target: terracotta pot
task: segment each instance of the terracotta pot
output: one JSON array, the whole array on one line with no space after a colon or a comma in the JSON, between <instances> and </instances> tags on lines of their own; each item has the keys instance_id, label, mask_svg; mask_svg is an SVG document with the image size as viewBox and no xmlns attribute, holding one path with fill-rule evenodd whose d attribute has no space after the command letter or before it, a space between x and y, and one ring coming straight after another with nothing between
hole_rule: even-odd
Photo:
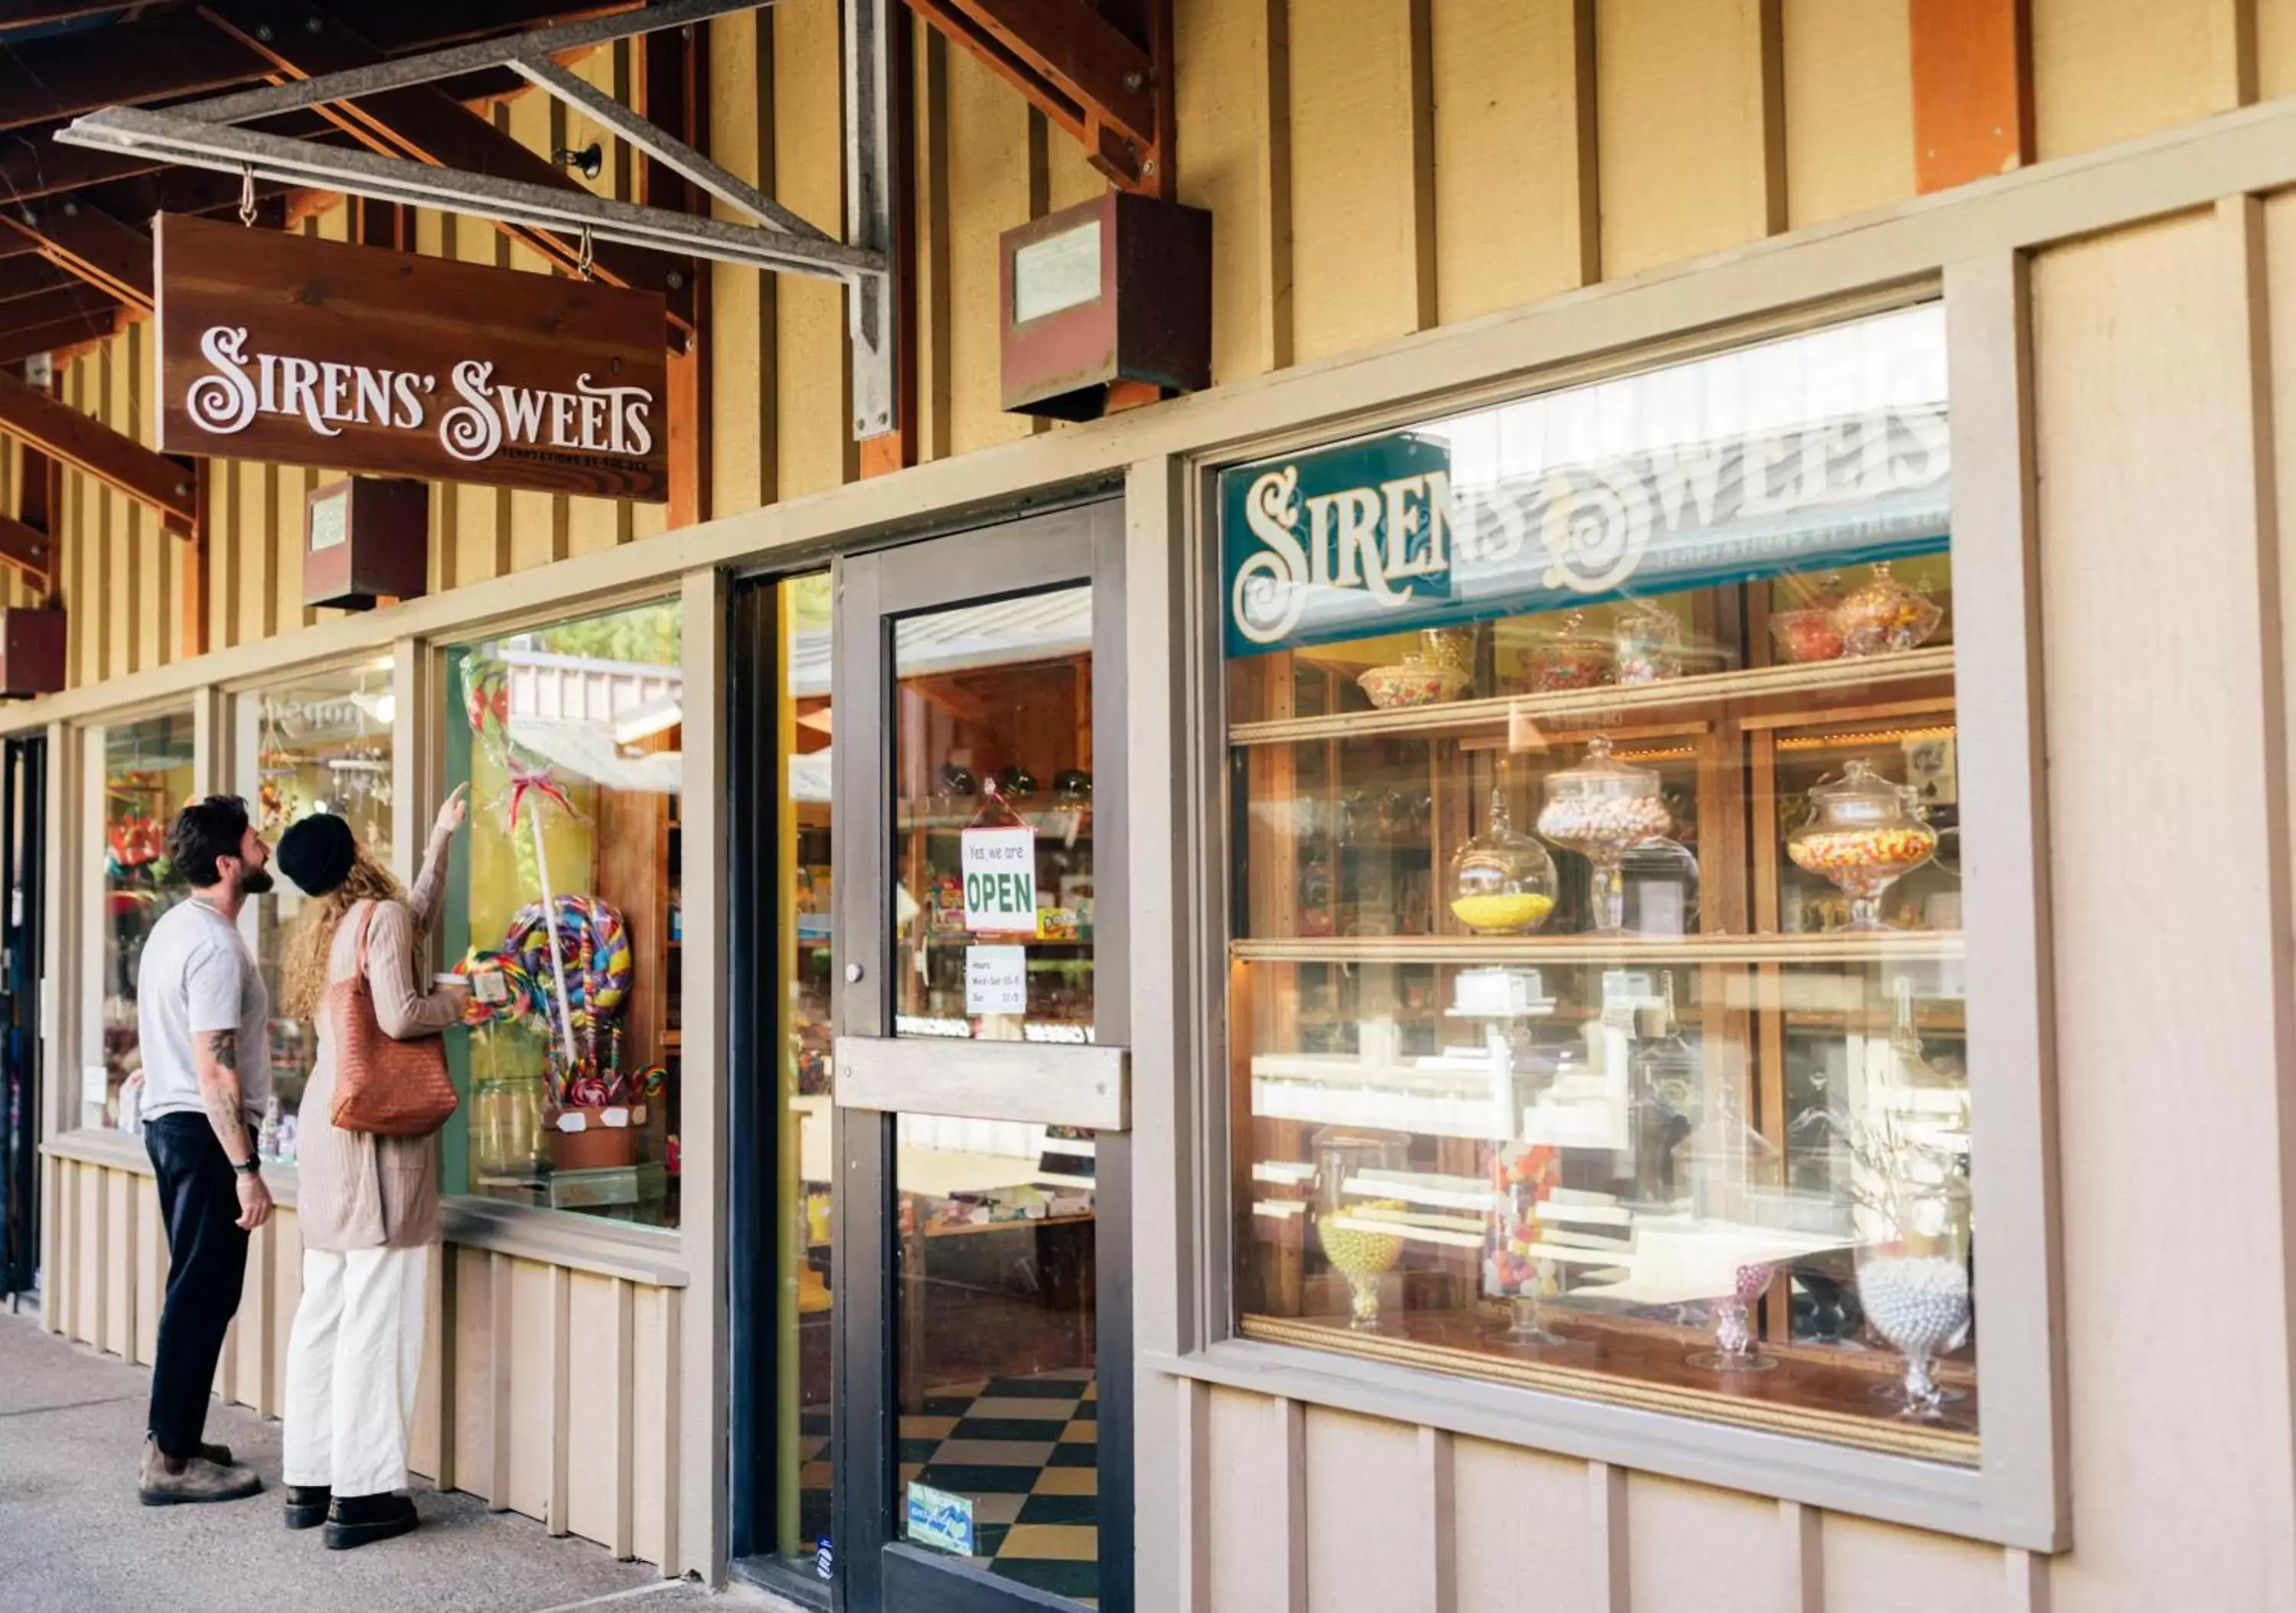
<instances>
[{"instance_id":1,"label":"terracotta pot","mask_svg":"<svg viewBox=\"0 0 2296 1613\"><path fill-rule=\"evenodd\" d=\"M579 1132L558 1129L554 1117L548 1134L554 1167L560 1171L628 1167L637 1161L642 1131L636 1125L611 1128L602 1124L603 1110L595 1108L570 1108L558 1112L582 1116L585 1125Z\"/></svg>"}]
</instances>

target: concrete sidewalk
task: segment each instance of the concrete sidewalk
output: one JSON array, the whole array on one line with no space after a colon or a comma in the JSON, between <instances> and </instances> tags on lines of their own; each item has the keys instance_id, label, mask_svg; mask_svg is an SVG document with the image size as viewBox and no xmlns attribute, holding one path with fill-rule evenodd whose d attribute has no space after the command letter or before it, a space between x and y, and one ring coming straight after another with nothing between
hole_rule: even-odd
<instances>
[{"instance_id":1,"label":"concrete sidewalk","mask_svg":"<svg viewBox=\"0 0 2296 1613\"><path fill-rule=\"evenodd\" d=\"M474 1496L416 1490L423 1524L413 1535L343 1553L326 1552L316 1531L289 1534L281 1521L279 1424L217 1403L208 1421L208 1438L226 1443L266 1480L266 1494L242 1503L147 1509L137 1502L135 1478L145 1419L148 1372L41 1331L31 1315L0 1313L0 1610L225 1609L244 1613L530 1613L602 1603L611 1613L663 1613L718 1601L691 1582L664 1581L653 1567L616 1561L594 1543L548 1537L541 1525L514 1515L492 1513Z\"/></svg>"}]
</instances>

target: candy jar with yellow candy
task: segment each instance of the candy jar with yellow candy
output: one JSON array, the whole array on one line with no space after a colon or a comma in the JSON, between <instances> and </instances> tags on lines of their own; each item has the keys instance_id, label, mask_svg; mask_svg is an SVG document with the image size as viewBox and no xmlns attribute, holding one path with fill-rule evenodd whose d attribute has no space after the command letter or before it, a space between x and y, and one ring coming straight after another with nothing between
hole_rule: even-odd
<instances>
[{"instance_id":1,"label":"candy jar with yellow candy","mask_svg":"<svg viewBox=\"0 0 2296 1613\"><path fill-rule=\"evenodd\" d=\"M1401 1199L1374 1196L1381 1175L1401 1171L1408 1159L1406 1140L1396 1134L1332 1126L1317 1133L1314 1144L1316 1161L1316 1221L1318 1244L1332 1269L1345 1279L1350 1292L1350 1327L1363 1331L1376 1331L1380 1317L1379 1277L1396 1267L1402 1255L1402 1238L1378 1224L1407 1208Z\"/></svg>"},{"instance_id":2,"label":"candy jar with yellow candy","mask_svg":"<svg viewBox=\"0 0 2296 1613\"><path fill-rule=\"evenodd\" d=\"M1513 829L1507 804L1507 764L1502 759L1491 795L1487 825L1481 833L1463 843L1451 862L1452 913L1477 935L1498 936L1525 933L1537 929L1553 911L1556 902L1557 874L1552 857L1538 841Z\"/></svg>"},{"instance_id":3,"label":"candy jar with yellow candy","mask_svg":"<svg viewBox=\"0 0 2296 1613\"><path fill-rule=\"evenodd\" d=\"M1924 586L1907 585L1892 577L1888 561L1875 563L1867 580L1840 601L1833 618L1847 656L1853 658L1910 651L1923 645L1940 625L1944 613Z\"/></svg>"},{"instance_id":4,"label":"candy jar with yellow candy","mask_svg":"<svg viewBox=\"0 0 2296 1613\"><path fill-rule=\"evenodd\" d=\"M1811 811L1808 821L1787 839L1786 852L1796 865L1832 882L1849 898L1849 929L1871 931L1890 928L1881 918L1881 898L1892 884L1931 858L1937 845L1937 833L1922 819L1915 790L1883 778L1860 757L1849 762L1841 779L1816 784L1808 793Z\"/></svg>"}]
</instances>

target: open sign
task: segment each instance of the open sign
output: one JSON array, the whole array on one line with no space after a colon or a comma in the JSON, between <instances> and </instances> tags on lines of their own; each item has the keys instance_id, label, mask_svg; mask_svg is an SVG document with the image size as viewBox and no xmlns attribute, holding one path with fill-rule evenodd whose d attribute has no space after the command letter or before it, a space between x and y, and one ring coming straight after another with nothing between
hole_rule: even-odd
<instances>
[{"instance_id":1,"label":"open sign","mask_svg":"<svg viewBox=\"0 0 2296 1613\"><path fill-rule=\"evenodd\" d=\"M966 829L961 836L961 866L964 884L966 928L974 931L1035 933L1037 927L1035 831L1025 827Z\"/></svg>"}]
</instances>

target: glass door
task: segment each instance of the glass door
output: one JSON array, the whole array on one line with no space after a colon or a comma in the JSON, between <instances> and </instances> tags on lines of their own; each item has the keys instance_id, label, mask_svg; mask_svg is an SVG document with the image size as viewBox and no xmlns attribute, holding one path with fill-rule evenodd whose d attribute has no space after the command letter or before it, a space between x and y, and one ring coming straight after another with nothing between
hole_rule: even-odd
<instances>
[{"instance_id":1,"label":"glass door","mask_svg":"<svg viewBox=\"0 0 2296 1613\"><path fill-rule=\"evenodd\" d=\"M839 877L840 1028L834 1060L839 1162L839 1559L851 1609L1130 1607L1128 1266L1120 702L1112 677L1121 511L1100 504L845 561L837 578L838 708L853 739L836 747L840 820L866 837Z\"/></svg>"}]
</instances>

